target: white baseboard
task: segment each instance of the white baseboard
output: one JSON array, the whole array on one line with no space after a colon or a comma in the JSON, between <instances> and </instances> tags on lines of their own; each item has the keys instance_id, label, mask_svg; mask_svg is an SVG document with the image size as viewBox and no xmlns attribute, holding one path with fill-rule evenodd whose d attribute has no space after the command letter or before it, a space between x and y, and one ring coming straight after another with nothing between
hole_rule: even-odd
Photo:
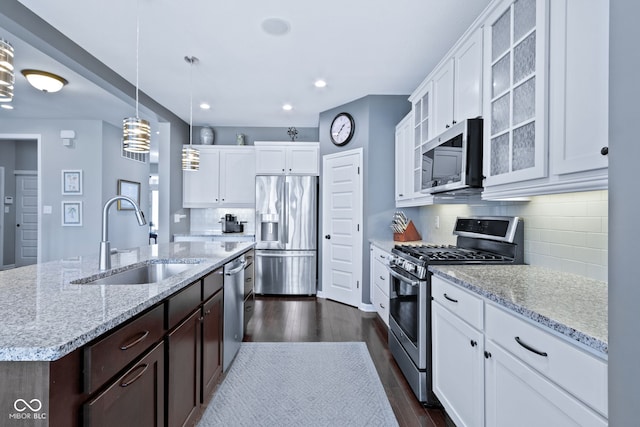
<instances>
[{"instance_id":1,"label":"white baseboard","mask_svg":"<svg viewBox=\"0 0 640 427\"><path fill-rule=\"evenodd\" d=\"M375 307L373 304L365 303L361 303L359 308L361 311L370 312L376 312L376 308Z\"/></svg>"},{"instance_id":2,"label":"white baseboard","mask_svg":"<svg viewBox=\"0 0 640 427\"><path fill-rule=\"evenodd\" d=\"M321 290L318 290L316 294L317 299L318 298L327 299L327 298Z\"/></svg>"}]
</instances>

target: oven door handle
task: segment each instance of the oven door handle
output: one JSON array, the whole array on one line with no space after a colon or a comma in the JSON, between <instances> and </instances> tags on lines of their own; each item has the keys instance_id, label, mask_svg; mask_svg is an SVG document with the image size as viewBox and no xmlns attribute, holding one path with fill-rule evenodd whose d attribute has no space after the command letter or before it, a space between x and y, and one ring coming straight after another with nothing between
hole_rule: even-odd
<instances>
[{"instance_id":1,"label":"oven door handle","mask_svg":"<svg viewBox=\"0 0 640 427\"><path fill-rule=\"evenodd\" d=\"M414 287L418 287L420 283L420 281L416 280L415 281L408 278L394 271L391 267L387 267L387 271L388 270L390 275L395 278Z\"/></svg>"}]
</instances>

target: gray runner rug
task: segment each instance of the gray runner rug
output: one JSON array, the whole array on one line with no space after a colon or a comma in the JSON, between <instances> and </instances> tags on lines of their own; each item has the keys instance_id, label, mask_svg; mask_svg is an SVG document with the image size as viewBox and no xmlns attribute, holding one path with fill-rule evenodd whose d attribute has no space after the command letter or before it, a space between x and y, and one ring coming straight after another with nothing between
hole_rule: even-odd
<instances>
[{"instance_id":1,"label":"gray runner rug","mask_svg":"<svg viewBox=\"0 0 640 427\"><path fill-rule=\"evenodd\" d=\"M299 342L279 343L249 342L242 344L235 360L204 413L197 427L230 426L398 426L397 422L365 343L361 342Z\"/></svg>"}]
</instances>

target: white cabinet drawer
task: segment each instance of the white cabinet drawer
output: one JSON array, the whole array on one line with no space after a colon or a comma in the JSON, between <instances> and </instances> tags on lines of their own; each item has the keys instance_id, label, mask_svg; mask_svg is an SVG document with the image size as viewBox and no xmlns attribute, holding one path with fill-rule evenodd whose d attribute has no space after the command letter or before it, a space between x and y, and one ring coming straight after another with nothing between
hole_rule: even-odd
<instances>
[{"instance_id":1,"label":"white cabinet drawer","mask_svg":"<svg viewBox=\"0 0 640 427\"><path fill-rule=\"evenodd\" d=\"M555 336L539 327L511 314L491 304L487 304L486 311L486 337L504 348L542 374L562 387L600 413L607 417L608 402L607 395L607 362L588 353L562 338Z\"/></svg>"},{"instance_id":2,"label":"white cabinet drawer","mask_svg":"<svg viewBox=\"0 0 640 427\"><path fill-rule=\"evenodd\" d=\"M389 279L389 273L386 265L381 262L375 260L373 266L374 277L373 278L373 282L375 286L379 287L388 299L389 293L389 286L390 288Z\"/></svg>"},{"instance_id":3,"label":"white cabinet drawer","mask_svg":"<svg viewBox=\"0 0 640 427\"><path fill-rule=\"evenodd\" d=\"M372 251L372 260L374 259L379 261L383 263L384 265L388 265L389 263L389 258L390 254L382 249L378 247L375 245L371 245Z\"/></svg>"},{"instance_id":4,"label":"white cabinet drawer","mask_svg":"<svg viewBox=\"0 0 640 427\"><path fill-rule=\"evenodd\" d=\"M474 295L456 285L450 283L434 275L432 278L432 296L434 300L454 313L472 326L479 330L483 330L483 302L481 298Z\"/></svg>"},{"instance_id":5,"label":"white cabinet drawer","mask_svg":"<svg viewBox=\"0 0 640 427\"><path fill-rule=\"evenodd\" d=\"M374 285L372 292L373 292L372 299L374 305L377 312L384 322L389 328L389 297L383 291L379 286Z\"/></svg>"}]
</instances>

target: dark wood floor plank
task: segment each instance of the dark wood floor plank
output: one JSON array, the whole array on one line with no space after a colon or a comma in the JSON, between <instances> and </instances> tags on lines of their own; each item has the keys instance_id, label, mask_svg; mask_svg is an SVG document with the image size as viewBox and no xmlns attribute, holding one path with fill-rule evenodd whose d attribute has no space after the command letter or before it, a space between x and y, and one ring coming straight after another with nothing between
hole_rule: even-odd
<instances>
[{"instance_id":1,"label":"dark wood floor plank","mask_svg":"<svg viewBox=\"0 0 640 427\"><path fill-rule=\"evenodd\" d=\"M273 297L257 296L253 315L248 324L245 341L255 341L280 342L284 341L319 342L361 341L365 342L400 426L445 427L445 417L441 410L424 408L416 399L389 351L387 337L388 331L383 321L374 313L363 312L353 307L328 300L312 297Z\"/></svg>"}]
</instances>

